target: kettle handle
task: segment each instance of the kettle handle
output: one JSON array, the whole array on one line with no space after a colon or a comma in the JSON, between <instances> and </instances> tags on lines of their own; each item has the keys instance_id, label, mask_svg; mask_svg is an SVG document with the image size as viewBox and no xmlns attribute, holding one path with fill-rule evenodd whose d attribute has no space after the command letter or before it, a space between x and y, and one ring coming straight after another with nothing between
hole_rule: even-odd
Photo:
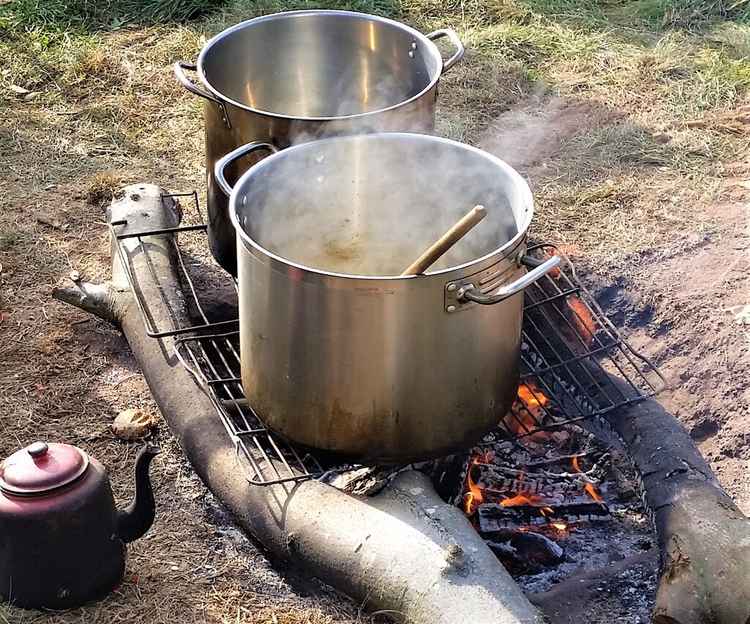
<instances>
[{"instance_id":1,"label":"kettle handle","mask_svg":"<svg viewBox=\"0 0 750 624\"><path fill-rule=\"evenodd\" d=\"M226 168L235 160L256 150L265 149L273 153L279 152L279 149L269 143L263 142L252 142L239 147L225 155L215 163L214 172L215 179L218 185L227 196L231 195L233 188L228 182L225 175Z\"/></svg>"}]
</instances>

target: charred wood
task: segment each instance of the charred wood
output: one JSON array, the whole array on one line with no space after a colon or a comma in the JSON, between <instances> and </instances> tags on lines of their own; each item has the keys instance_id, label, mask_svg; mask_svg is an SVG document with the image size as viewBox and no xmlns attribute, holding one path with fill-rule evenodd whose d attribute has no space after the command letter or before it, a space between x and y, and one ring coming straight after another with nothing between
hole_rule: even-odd
<instances>
[{"instance_id":1,"label":"charred wood","mask_svg":"<svg viewBox=\"0 0 750 624\"><path fill-rule=\"evenodd\" d=\"M485 540L504 565L516 573L533 573L558 564L564 560L564 551L562 547L544 535L533 531L523 531L515 529L499 529L482 534Z\"/></svg>"},{"instance_id":2,"label":"charred wood","mask_svg":"<svg viewBox=\"0 0 750 624\"><path fill-rule=\"evenodd\" d=\"M493 503L483 503L477 508L478 525L482 533L495 531L511 526L517 526L525 524L546 524L548 520L547 507L543 505L520 505L507 507ZM562 503L554 507L554 519L563 519L568 521L581 520L590 520L598 518L608 517L610 512L607 506L601 503Z\"/></svg>"}]
</instances>

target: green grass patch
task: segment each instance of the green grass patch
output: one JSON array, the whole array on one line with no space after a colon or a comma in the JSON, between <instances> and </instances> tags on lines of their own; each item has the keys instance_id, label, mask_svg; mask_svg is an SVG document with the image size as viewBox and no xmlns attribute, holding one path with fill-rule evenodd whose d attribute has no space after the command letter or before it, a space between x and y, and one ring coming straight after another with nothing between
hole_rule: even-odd
<instances>
[{"instance_id":1,"label":"green grass patch","mask_svg":"<svg viewBox=\"0 0 750 624\"><path fill-rule=\"evenodd\" d=\"M358 11L382 15L393 15L398 11L395 0L329 0L321 2L310 0L242 0L238 2L227 2L223 0L12 0L0 6L0 28L15 30L24 29L39 29L47 31L62 31L75 30L83 32L92 32L117 29L129 25L145 25L187 22L214 12L218 9L231 14L242 13L247 18L257 15L283 11L322 8Z\"/></svg>"},{"instance_id":2,"label":"green grass patch","mask_svg":"<svg viewBox=\"0 0 750 624\"><path fill-rule=\"evenodd\" d=\"M536 13L548 17L562 17L594 25L603 23L607 21L607 10L612 3L596 0L522 0L521 4L527 7Z\"/></svg>"},{"instance_id":3,"label":"green grass patch","mask_svg":"<svg viewBox=\"0 0 750 624\"><path fill-rule=\"evenodd\" d=\"M13 28L63 30L74 29L90 31L113 29L129 24L150 24L186 21L207 13L221 5L221 0L16 0L12 0L0 8L0 23Z\"/></svg>"},{"instance_id":4,"label":"green grass patch","mask_svg":"<svg viewBox=\"0 0 750 624\"><path fill-rule=\"evenodd\" d=\"M4 230L0 230L0 252L8 251L17 246L24 243L28 239L28 235L23 231L15 229L8 229Z\"/></svg>"},{"instance_id":5,"label":"green grass patch","mask_svg":"<svg viewBox=\"0 0 750 624\"><path fill-rule=\"evenodd\" d=\"M532 70L552 60L572 60L581 61L590 59L606 45L603 35L588 33L575 28L536 19L533 23L519 23L507 22L486 28L470 31L466 42L482 52L496 54L505 60L522 61Z\"/></svg>"},{"instance_id":6,"label":"green grass patch","mask_svg":"<svg viewBox=\"0 0 750 624\"><path fill-rule=\"evenodd\" d=\"M675 28L693 30L700 29L711 23L723 20L735 20L743 22L750 21L750 2L746 0L639 0L635 5L636 13L653 26L660 28Z\"/></svg>"},{"instance_id":7,"label":"green grass patch","mask_svg":"<svg viewBox=\"0 0 750 624\"><path fill-rule=\"evenodd\" d=\"M52 84L59 88L65 88L83 82L87 74L87 66L96 53L98 42L94 36L80 33L60 31L49 31L40 29L6 31L5 36L0 37L0 56L6 60L2 77L4 82L22 87L30 91L41 90L44 86ZM9 96L9 92L4 89L0 93L0 98Z\"/></svg>"}]
</instances>

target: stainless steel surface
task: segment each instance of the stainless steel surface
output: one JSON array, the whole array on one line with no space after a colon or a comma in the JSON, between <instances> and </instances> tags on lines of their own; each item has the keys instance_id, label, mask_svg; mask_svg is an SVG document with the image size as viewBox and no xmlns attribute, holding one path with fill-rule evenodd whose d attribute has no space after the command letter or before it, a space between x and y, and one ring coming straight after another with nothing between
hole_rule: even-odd
<instances>
[{"instance_id":1,"label":"stainless steel surface","mask_svg":"<svg viewBox=\"0 0 750 624\"><path fill-rule=\"evenodd\" d=\"M218 106L221 112L223 120L229 130L231 130L231 124L223 102L218 98L196 84L187 77L185 71L197 71L197 64L189 63L182 61L176 61L173 66L173 70L175 75L178 80L186 90L213 103Z\"/></svg>"},{"instance_id":2,"label":"stainless steel surface","mask_svg":"<svg viewBox=\"0 0 750 624\"><path fill-rule=\"evenodd\" d=\"M239 147L223 157L216 161L214 174L218 185L228 198L231 193L232 187L227 180L225 171L234 161L255 151L265 150L271 153L275 153L280 151L270 143L258 142L254 142Z\"/></svg>"},{"instance_id":3,"label":"stainless steel surface","mask_svg":"<svg viewBox=\"0 0 750 624\"><path fill-rule=\"evenodd\" d=\"M396 462L437 456L471 445L500 421L516 397L523 298L521 292L494 306L476 306L462 314L448 314L443 307L447 283L491 270L503 284L515 281L526 271L517 261L525 247L526 232L533 213L532 196L525 182L514 170L495 157L460 143L425 135L389 133L333 138L295 146L265 159L243 175L231 195L230 211L238 233L238 273L243 387L251 404L268 427L297 443L371 461ZM430 242L476 203L486 205L488 216L424 276L399 276L400 270L416 250Z\"/></svg>"},{"instance_id":4,"label":"stainless steel surface","mask_svg":"<svg viewBox=\"0 0 750 624\"><path fill-rule=\"evenodd\" d=\"M226 196L217 187L213 172L217 160L239 146L252 141L269 142L279 148L325 136L376 131L399 131L432 132L439 76L461 58L464 49L454 31L440 30L426 36L400 23L383 18L353 12L316 10L283 13L252 19L224 31L205 44L196 65L201 87L191 83L183 71L192 65L180 62L174 66L179 81L189 90L206 99L204 110L210 247L218 262L233 274L237 271L234 232L229 219ZM260 159L259 153L235 162L226 175L233 184L246 169ZM437 47L430 39L449 38L457 51L444 63Z\"/></svg>"},{"instance_id":5,"label":"stainless steel surface","mask_svg":"<svg viewBox=\"0 0 750 624\"><path fill-rule=\"evenodd\" d=\"M462 58L465 50L463 44L456 33L451 29L439 29L428 34L427 38L434 41L444 37L448 38L452 45L456 48L456 52L447 60L443 62L443 72L447 71ZM411 44L415 51L416 49L415 44ZM413 51L410 55L413 55Z\"/></svg>"},{"instance_id":6,"label":"stainless steel surface","mask_svg":"<svg viewBox=\"0 0 750 624\"><path fill-rule=\"evenodd\" d=\"M560 264L559 256L553 256L513 282L499 287L496 291L487 293L483 292L471 281L461 286L456 293L456 299L460 301L471 302L484 305L493 305L499 303L516 294L523 291L536 281ZM494 287L488 290L494 291Z\"/></svg>"}]
</instances>

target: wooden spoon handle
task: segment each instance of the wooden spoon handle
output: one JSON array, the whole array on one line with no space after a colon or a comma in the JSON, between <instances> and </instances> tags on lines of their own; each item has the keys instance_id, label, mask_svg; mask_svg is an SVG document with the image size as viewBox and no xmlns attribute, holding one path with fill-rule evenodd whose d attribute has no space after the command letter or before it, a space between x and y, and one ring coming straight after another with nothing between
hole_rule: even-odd
<instances>
[{"instance_id":1,"label":"wooden spoon handle","mask_svg":"<svg viewBox=\"0 0 750 624\"><path fill-rule=\"evenodd\" d=\"M435 262L484 218L488 214L483 206L477 205L456 223L439 239L431 245L410 265L402 272L402 276L421 274Z\"/></svg>"}]
</instances>

